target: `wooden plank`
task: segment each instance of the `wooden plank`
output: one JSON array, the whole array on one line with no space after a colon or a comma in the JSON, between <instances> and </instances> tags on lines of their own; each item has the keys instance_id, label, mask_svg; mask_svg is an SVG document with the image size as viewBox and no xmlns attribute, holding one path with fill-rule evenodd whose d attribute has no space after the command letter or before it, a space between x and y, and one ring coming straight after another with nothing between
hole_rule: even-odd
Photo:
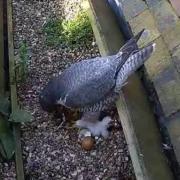
<instances>
[{"instance_id":1,"label":"wooden plank","mask_svg":"<svg viewBox=\"0 0 180 180\"><path fill-rule=\"evenodd\" d=\"M14 52L13 38L12 19L12 2L11 0L7 0L7 11L8 17L7 15L8 21L8 39L9 57L9 69L10 81L11 99L11 108L12 112L16 110L18 108L17 99L16 79L15 73L15 69ZM13 125L13 129L15 140L16 145L15 146L15 156L16 164L17 180L24 180L24 172L22 154L21 145L20 128L20 124L18 123L14 123Z\"/></svg>"},{"instance_id":2,"label":"wooden plank","mask_svg":"<svg viewBox=\"0 0 180 180\"><path fill-rule=\"evenodd\" d=\"M112 14L110 9L108 8L107 7L107 3L106 5L102 5L102 1L99 5L95 5L94 1L90 1L90 4L91 8L89 12L93 30L97 28L98 29L94 32L101 55L104 56L115 53L117 51L117 47L121 47L124 43L124 39L118 37L120 33L118 27L113 25L117 23L112 21L113 18L115 18L111 15L109 19L110 20L105 22L109 23L111 23L110 26L117 30L115 30L115 34L117 34L115 38L116 40L116 44L113 43L113 47L114 46L113 50L110 41L115 42L111 40L112 39L107 40L107 35L110 39L112 35L108 36L109 35L102 32L105 31L105 28L102 28L107 26L106 23L103 25L102 21L104 21L105 20L99 18L100 15L97 13L99 8L101 7L101 16L104 17L104 14ZM143 169L144 165L143 166L143 162L139 161L139 157L137 151L136 142L137 142L135 134L132 123L130 123L127 125L122 124L124 128L126 128L125 132L126 138L127 139L128 138L129 139L128 146L132 148L132 150L131 150L134 161L132 161L135 168L135 173L138 180L144 180L147 175L147 173L145 169ZM121 94L119 103L121 103L122 110L121 115L122 119L126 119L125 120L130 118L130 116L125 100L123 94L122 96ZM108 42L110 48L108 48ZM133 139L131 138L134 137Z\"/></svg>"},{"instance_id":3,"label":"wooden plank","mask_svg":"<svg viewBox=\"0 0 180 180\"><path fill-rule=\"evenodd\" d=\"M3 30L3 1L0 1L0 94L4 94L4 88L5 90L4 84L5 86L4 79L4 45Z\"/></svg>"},{"instance_id":4,"label":"wooden plank","mask_svg":"<svg viewBox=\"0 0 180 180\"><path fill-rule=\"evenodd\" d=\"M92 26L98 46L102 56L113 54L118 51L118 48L116 47L121 47L124 43L123 35L121 34L119 34L119 30L118 26L114 26L113 25L117 23L116 18L115 20L115 15L111 13L111 10L108 4L109 3L102 3L102 0L95 2L94 4L94 1L88 1L90 2L90 6L91 8L89 10L90 16L89 16L92 23ZM111 34L110 27L111 27L113 26L113 30L114 32L112 33L118 34L118 37ZM105 12L109 15L105 17L104 16L103 11L104 13ZM107 28L103 28L101 27L105 27L107 24L108 22L108 30ZM97 12L99 14L96 16ZM109 42L113 42L114 43L109 43ZM95 3L95 7L94 5ZM100 10L101 8L101 12Z\"/></svg>"},{"instance_id":5,"label":"wooden plank","mask_svg":"<svg viewBox=\"0 0 180 180\"><path fill-rule=\"evenodd\" d=\"M137 180L169 180L173 179L172 174L166 162L166 158L162 152L161 145L161 140L154 116L147 99L146 94L137 75L135 74L128 79L128 85L123 88L123 92L117 102L117 106L120 118L123 128L128 146ZM90 16L92 23L92 27L97 31L94 31L95 37L97 38L97 42L102 55L114 54L120 47L123 43L120 30L118 30L117 23L113 20L113 16L105 0L89 0L90 6ZM98 37L101 36L102 38Z\"/></svg>"},{"instance_id":6,"label":"wooden plank","mask_svg":"<svg viewBox=\"0 0 180 180\"><path fill-rule=\"evenodd\" d=\"M130 152L131 158L136 176L137 180L142 180L149 179L147 169L146 171L145 165L143 160L143 156L141 156L141 151L139 146L138 145L138 141L134 127L134 126L131 120L131 115L128 109L128 107L125 98L123 94L121 94L117 103L117 106L118 112L120 115L121 124L122 124L125 136L128 146Z\"/></svg>"}]
</instances>

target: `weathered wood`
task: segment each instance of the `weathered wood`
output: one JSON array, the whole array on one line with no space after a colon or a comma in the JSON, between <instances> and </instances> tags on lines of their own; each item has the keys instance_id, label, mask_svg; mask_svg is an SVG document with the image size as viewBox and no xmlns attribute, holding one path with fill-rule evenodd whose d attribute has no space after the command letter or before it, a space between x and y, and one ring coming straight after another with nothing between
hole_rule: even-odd
<instances>
[{"instance_id":1,"label":"weathered wood","mask_svg":"<svg viewBox=\"0 0 180 180\"><path fill-rule=\"evenodd\" d=\"M119 34L119 36L117 37L111 34L110 28L115 24L118 23L116 22L114 14L111 13L111 10L108 4L109 3L102 3L102 0L95 2L94 4L94 1L89 1L91 6L91 8L89 12L91 15L89 16L91 20L93 29L97 43L101 53L103 56L112 54L118 51L117 47L121 47L124 43L124 40L122 34ZM113 30L115 34L117 34L119 33L119 29L117 25L116 27L113 27ZM106 11L108 14L109 15L105 17L103 12ZM108 22L108 29L106 28L101 28L107 25ZM109 43L110 41L114 43ZM98 13L98 16L95 15ZM95 3L95 7L94 5ZM98 12L99 10L99 14Z\"/></svg>"},{"instance_id":2,"label":"weathered wood","mask_svg":"<svg viewBox=\"0 0 180 180\"><path fill-rule=\"evenodd\" d=\"M12 112L16 110L18 107L17 100L17 96L15 71L15 67L14 52L13 38L12 19L12 2L11 0L7 0L7 6L8 30L8 40L9 58L9 68L10 82L11 100L11 108ZM20 131L20 124L18 123L14 123L13 125L13 129L15 140L16 145L15 146L15 156L16 164L17 180L24 180L24 176L23 163L22 156Z\"/></svg>"},{"instance_id":3,"label":"weathered wood","mask_svg":"<svg viewBox=\"0 0 180 180\"><path fill-rule=\"evenodd\" d=\"M111 12L110 8L108 8L107 4L105 4L99 1L99 4L95 4L95 2L91 0L90 3L89 18L90 16L92 26L96 40L97 43L101 54L103 56L115 53L117 51L117 47L121 47L124 43L123 37L119 38L118 39L118 35L121 35L117 26L113 25L117 23L116 22L115 20L113 23L114 17ZM137 142L134 130L132 129L133 125L129 123L128 126L122 124L125 129L126 139L128 138L130 141L128 142L128 146L132 148L131 153L133 157L133 164L136 168L134 169L138 180L143 180L147 175L146 170L142 168L144 167L143 162L139 162L139 155L138 157L136 142ZM122 96L121 94L119 103L121 103L122 111L122 118L124 117L125 120L130 118L130 116L123 94ZM108 30L102 27L107 27L106 23L110 23L109 26L110 27L114 29L115 29L117 36L111 35L109 35L106 33L103 32L107 30L110 34L112 32ZM109 20L104 21L104 14L108 14ZM118 43L117 44L113 43L113 45L114 46L110 46L112 43L109 43L109 46L107 42L112 42L110 41ZM115 37L115 39L111 40L111 37ZM109 41L107 40L108 36L110 38ZM101 8L101 12L97 10ZM115 46L114 48L111 47ZM98 18L101 17L103 18ZM104 25L102 24L105 23ZM134 137L133 139L131 138Z\"/></svg>"},{"instance_id":4,"label":"weathered wood","mask_svg":"<svg viewBox=\"0 0 180 180\"><path fill-rule=\"evenodd\" d=\"M117 103L117 106L120 118L123 128L128 146L134 168L135 173L138 180L169 180L173 179L172 174L166 162L166 158L162 152L161 145L161 140L154 116L147 99L146 94L137 75L135 74L128 79L128 85L123 88L123 93L120 97ZM90 16L94 32L100 51L102 55L114 54L120 47L123 43L120 30L118 29L117 24L114 19L112 13L107 4L105 0L89 0L90 6Z\"/></svg>"},{"instance_id":5,"label":"weathered wood","mask_svg":"<svg viewBox=\"0 0 180 180\"><path fill-rule=\"evenodd\" d=\"M4 85L5 85L4 80L4 47L3 32L3 1L0 1L0 94L4 94L4 88L5 90Z\"/></svg>"}]
</instances>

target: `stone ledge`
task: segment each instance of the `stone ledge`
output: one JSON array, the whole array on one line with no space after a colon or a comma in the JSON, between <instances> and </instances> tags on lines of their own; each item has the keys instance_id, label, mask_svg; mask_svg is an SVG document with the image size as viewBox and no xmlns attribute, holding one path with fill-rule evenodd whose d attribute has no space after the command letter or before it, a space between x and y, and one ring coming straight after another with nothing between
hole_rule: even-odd
<instances>
[{"instance_id":1,"label":"stone ledge","mask_svg":"<svg viewBox=\"0 0 180 180\"><path fill-rule=\"evenodd\" d=\"M179 46L173 50L172 55L172 60L176 69L179 74L179 78L180 76L180 46Z\"/></svg>"},{"instance_id":2,"label":"stone ledge","mask_svg":"<svg viewBox=\"0 0 180 180\"><path fill-rule=\"evenodd\" d=\"M162 33L162 35L166 44L167 44L169 50L171 51L179 45L180 45L180 20L175 24L177 25L173 28Z\"/></svg>"},{"instance_id":3,"label":"stone ledge","mask_svg":"<svg viewBox=\"0 0 180 180\"><path fill-rule=\"evenodd\" d=\"M174 27L175 27L178 20L178 18L172 7L170 3L164 0L165 1L161 1L154 6L150 7L150 9L153 15L157 25L158 30L161 32L165 31Z\"/></svg>"},{"instance_id":4,"label":"stone ledge","mask_svg":"<svg viewBox=\"0 0 180 180\"><path fill-rule=\"evenodd\" d=\"M179 17L180 17L180 1L178 0L170 0L172 5Z\"/></svg>"},{"instance_id":5,"label":"stone ledge","mask_svg":"<svg viewBox=\"0 0 180 180\"><path fill-rule=\"evenodd\" d=\"M156 90L165 115L167 117L176 112L179 110L180 110L180 83L177 71L176 70L172 64L169 67L157 76L156 77L153 81Z\"/></svg>"},{"instance_id":6,"label":"stone ledge","mask_svg":"<svg viewBox=\"0 0 180 180\"><path fill-rule=\"evenodd\" d=\"M171 59L170 54L167 50L167 48L162 38L163 37L160 37L154 41L156 44L156 50L153 55L152 55L148 61L146 61L145 66L151 80L155 79L156 76L161 73L170 66L171 62Z\"/></svg>"},{"instance_id":7,"label":"stone ledge","mask_svg":"<svg viewBox=\"0 0 180 180\"><path fill-rule=\"evenodd\" d=\"M147 5L150 7L152 7L157 5L161 2L166 0L146 0Z\"/></svg>"},{"instance_id":8,"label":"stone ledge","mask_svg":"<svg viewBox=\"0 0 180 180\"><path fill-rule=\"evenodd\" d=\"M138 43L139 46L141 46L153 41L159 37L160 35L160 34L157 28L156 29L156 24L152 15L149 10L146 10L139 15L129 21L131 27L134 34L136 34L142 30L144 28L149 31L149 36L145 39L140 39Z\"/></svg>"},{"instance_id":9,"label":"stone ledge","mask_svg":"<svg viewBox=\"0 0 180 180\"><path fill-rule=\"evenodd\" d=\"M142 0L119 0L122 4L124 13L127 20L129 20L133 18L141 13L146 9L147 9L147 7L146 3Z\"/></svg>"}]
</instances>

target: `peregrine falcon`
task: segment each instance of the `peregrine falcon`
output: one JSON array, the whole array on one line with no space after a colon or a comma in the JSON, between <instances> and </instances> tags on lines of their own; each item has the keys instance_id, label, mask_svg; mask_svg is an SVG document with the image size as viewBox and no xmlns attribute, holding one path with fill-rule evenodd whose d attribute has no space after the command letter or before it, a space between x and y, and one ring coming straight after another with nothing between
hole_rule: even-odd
<instances>
[{"instance_id":1,"label":"peregrine falcon","mask_svg":"<svg viewBox=\"0 0 180 180\"><path fill-rule=\"evenodd\" d=\"M143 65L146 60L151 56L155 49L155 43L151 43L144 47L139 49L137 45L137 42L143 33L144 29L129 40L125 44L115 55L111 55L106 57L98 57L81 61L73 64L57 77L52 78L45 87L40 94L39 98L41 107L46 111L50 112L54 110L59 105L65 106L65 107L73 110L77 110L83 113L82 118L76 122L77 126L89 129L93 135L98 136L103 135L101 136L107 137L108 134L107 127L112 118L106 117L101 121L98 121L99 113L109 108L117 99L122 88L125 84L129 76L133 74L139 67Z\"/></svg>"}]
</instances>

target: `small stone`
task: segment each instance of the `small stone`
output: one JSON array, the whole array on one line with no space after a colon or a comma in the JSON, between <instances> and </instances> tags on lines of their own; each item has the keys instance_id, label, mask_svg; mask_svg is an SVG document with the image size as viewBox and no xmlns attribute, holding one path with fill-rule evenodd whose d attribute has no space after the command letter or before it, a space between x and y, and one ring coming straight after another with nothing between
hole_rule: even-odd
<instances>
[{"instance_id":1,"label":"small stone","mask_svg":"<svg viewBox=\"0 0 180 180\"><path fill-rule=\"evenodd\" d=\"M95 151L91 153L92 156L96 156L96 151Z\"/></svg>"},{"instance_id":2,"label":"small stone","mask_svg":"<svg viewBox=\"0 0 180 180\"><path fill-rule=\"evenodd\" d=\"M95 46L96 44L97 43L93 41L92 44L92 46Z\"/></svg>"},{"instance_id":3,"label":"small stone","mask_svg":"<svg viewBox=\"0 0 180 180\"><path fill-rule=\"evenodd\" d=\"M76 171L72 172L71 174L73 177L77 176L78 172Z\"/></svg>"},{"instance_id":4,"label":"small stone","mask_svg":"<svg viewBox=\"0 0 180 180\"><path fill-rule=\"evenodd\" d=\"M123 149L119 149L119 152L122 153L123 153Z\"/></svg>"},{"instance_id":5,"label":"small stone","mask_svg":"<svg viewBox=\"0 0 180 180\"><path fill-rule=\"evenodd\" d=\"M59 165L55 167L57 168L55 169L60 170L60 166Z\"/></svg>"},{"instance_id":6,"label":"small stone","mask_svg":"<svg viewBox=\"0 0 180 180\"><path fill-rule=\"evenodd\" d=\"M77 180L83 180L84 179L82 174L80 174L79 176L78 174Z\"/></svg>"},{"instance_id":7,"label":"small stone","mask_svg":"<svg viewBox=\"0 0 180 180\"><path fill-rule=\"evenodd\" d=\"M125 161L128 161L130 159L127 157L125 157Z\"/></svg>"}]
</instances>

